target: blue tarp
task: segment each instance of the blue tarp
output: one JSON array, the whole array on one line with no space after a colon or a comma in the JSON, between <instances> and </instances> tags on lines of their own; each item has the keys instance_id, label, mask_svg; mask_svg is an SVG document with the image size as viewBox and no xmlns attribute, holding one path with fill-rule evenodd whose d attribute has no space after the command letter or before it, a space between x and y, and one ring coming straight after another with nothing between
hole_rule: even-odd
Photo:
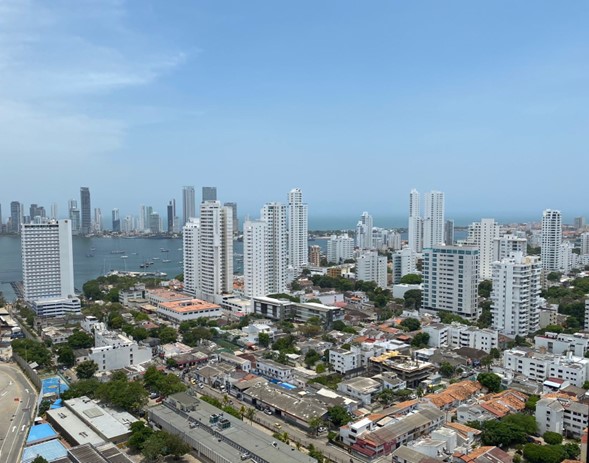
<instances>
[{"instance_id":1,"label":"blue tarp","mask_svg":"<svg viewBox=\"0 0 589 463\"><path fill-rule=\"evenodd\" d=\"M35 442L40 442L54 438L58 437L56 431L52 428L50 424L39 424L41 425L31 426L29 434L26 443L28 445Z\"/></svg>"},{"instance_id":2,"label":"blue tarp","mask_svg":"<svg viewBox=\"0 0 589 463\"><path fill-rule=\"evenodd\" d=\"M67 449L57 440L52 440L50 441L24 448L23 454L22 463L30 463L39 455L45 458L49 463L67 456Z\"/></svg>"}]
</instances>

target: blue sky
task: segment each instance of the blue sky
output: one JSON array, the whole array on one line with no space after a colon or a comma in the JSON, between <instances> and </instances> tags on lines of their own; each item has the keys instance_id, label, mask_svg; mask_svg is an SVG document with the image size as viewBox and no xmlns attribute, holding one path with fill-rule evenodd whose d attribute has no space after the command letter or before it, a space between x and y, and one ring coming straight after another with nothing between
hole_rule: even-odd
<instances>
[{"instance_id":1,"label":"blue sky","mask_svg":"<svg viewBox=\"0 0 589 463\"><path fill-rule=\"evenodd\" d=\"M0 201L6 218L10 200L59 205L62 213L83 184L91 188L94 207L101 207L105 216L115 206L124 214L137 213L140 204L149 204L162 213L169 198L180 200L182 185L217 185L221 201L237 201L241 213L256 215L264 201L285 201L288 189L302 187L312 216L358 216L366 209L383 222L407 214L409 189L445 191L447 217L540 217L544 208L561 209L570 221L574 215L588 215L586 177L589 160L589 3L582 1L367 1L147 1L68 1L0 0L0 143L1 163Z\"/></svg>"}]
</instances>

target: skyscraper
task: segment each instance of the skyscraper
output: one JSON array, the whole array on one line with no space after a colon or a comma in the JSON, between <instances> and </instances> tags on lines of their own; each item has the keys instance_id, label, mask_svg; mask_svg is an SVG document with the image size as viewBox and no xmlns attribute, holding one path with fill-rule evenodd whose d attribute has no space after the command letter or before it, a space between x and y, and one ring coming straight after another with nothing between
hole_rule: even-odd
<instances>
[{"instance_id":1,"label":"skyscraper","mask_svg":"<svg viewBox=\"0 0 589 463\"><path fill-rule=\"evenodd\" d=\"M175 199L171 199L167 207L167 233L174 233L175 229L175 222L176 212Z\"/></svg>"},{"instance_id":2,"label":"skyscraper","mask_svg":"<svg viewBox=\"0 0 589 463\"><path fill-rule=\"evenodd\" d=\"M499 224L493 219L484 218L479 222L473 222L469 227L468 231L467 244L478 247L480 259L479 268L479 278L482 280L487 279L491 279L493 274L492 265L495 259L494 252L495 240L499 238L500 228Z\"/></svg>"},{"instance_id":3,"label":"skyscraper","mask_svg":"<svg viewBox=\"0 0 589 463\"><path fill-rule=\"evenodd\" d=\"M90 234L92 230L91 203L90 192L88 187L80 187L81 207L81 219L80 232L82 235L86 235Z\"/></svg>"},{"instance_id":4,"label":"skyscraper","mask_svg":"<svg viewBox=\"0 0 589 463\"><path fill-rule=\"evenodd\" d=\"M547 209L543 212L541 236L541 254L542 268L548 272L559 271L560 267L560 246L562 242L562 228L561 215L560 211Z\"/></svg>"},{"instance_id":5,"label":"skyscraper","mask_svg":"<svg viewBox=\"0 0 589 463\"><path fill-rule=\"evenodd\" d=\"M294 269L295 273L299 273L308 263L308 206L302 202L302 191L297 188L290 191L288 195L288 228L289 258L289 265Z\"/></svg>"},{"instance_id":6,"label":"skyscraper","mask_svg":"<svg viewBox=\"0 0 589 463\"><path fill-rule=\"evenodd\" d=\"M442 245L424 249L423 270L423 308L437 311L442 310L452 312L468 320L478 319L478 300L479 250L473 246L446 246Z\"/></svg>"},{"instance_id":7,"label":"skyscraper","mask_svg":"<svg viewBox=\"0 0 589 463\"><path fill-rule=\"evenodd\" d=\"M493 283L491 297L492 304L493 328L508 336L526 336L538 329L541 285L541 264L537 256L525 256L520 252L515 252L512 256L493 263L492 268L492 279Z\"/></svg>"},{"instance_id":8,"label":"skyscraper","mask_svg":"<svg viewBox=\"0 0 589 463\"><path fill-rule=\"evenodd\" d=\"M581 216L574 218L574 227L578 230L583 230L585 227L585 217Z\"/></svg>"},{"instance_id":9,"label":"skyscraper","mask_svg":"<svg viewBox=\"0 0 589 463\"><path fill-rule=\"evenodd\" d=\"M80 220L80 211L77 206L77 200L73 199L68 201L68 213L71 224L72 234L77 236L80 232L80 228L81 224Z\"/></svg>"},{"instance_id":10,"label":"skyscraper","mask_svg":"<svg viewBox=\"0 0 589 463\"><path fill-rule=\"evenodd\" d=\"M360 249L373 249L373 218L369 213L365 211L362 215L356 227L356 246Z\"/></svg>"},{"instance_id":11,"label":"skyscraper","mask_svg":"<svg viewBox=\"0 0 589 463\"><path fill-rule=\"evenodd\" d=\"M422 219L420 213L420 196L417 190L414 189L410 191L409 206L408 241L409 248L415 253L420 253L422 250L423 240L422 242L423 233Z\"/></svg>"},{"instance_id":12,"label":"skyscraper","mask_svg":"<svg viewBox=\"0 0 589 463\"><path fill-rule=\"evenodd\" d=\"M267 247L268 243L268 225L266 221L260 220L245 220L243 230L244 276L244 295L249 298L264 296L269 295L269 284L268 259L269 255Z\"/></svg>"},{"instance_id":13,"label":"skyscraper","mask_svg":"<svg viewBox=\"0 0 589 463\"><path fill-rule=\"evenodd\" d=\"M120 232L121 230L121 223L119 209L115 207L112 211L112 231L115 232Z\"/></svg>"},{"instance_id":14,"label":"skyscraper","mask_svg":"<svg viewBox=\"0 0 589 463\"><path fill-rule=\"evenodd\" d=\"M94 222L93 227L95 232L100 233L102 230L102 216L101 209L99 208L95 208L94 211Z\"/></svg>"},{"instance_id":15,"label":"skyscraper","mask_svg":"<svg viewBox=\"0 0 589 463\"><path fill-rule=\"evenodd\" d=\"M226 202L225 201L224 206L233 208L232 209L233 217L233 225L234 235L238 235L239 233L239 225L237 209L237 203L233 202Z\"/></svg>"},{"instance_id":16,"label":"skyscraper","mask_svg":"<svg viewBox=\"0 0 589 463\"><path fill-rule=\"evenodd\" d=\"M444 243L447 245L453 245L454 243L454 220L448 219L450 220L446 220L444 227Z\"/></svg>"},{"instance_id":17,"label":"skyscraper","mask_svg":"<svg viewBox=\"0 0 589 463\"><path fill-rule=\"evenodd\" d=\"M29 302L39 316L60 316L66 313L80 313L80 300L74 295L74 280L71 224L69 220L61 220L38 224L23 224L21 242L24 292L25 300Z\"/></svg>"},{"instance_id":18,"label":"skyscraper","mask_svg":"<svg viewBox=\"0 0 589 463\"><path fill-rule=\"evenodd\" d=\"M11 233L21 233L22 216L23 216L21 203L17 201L11 201Z\"/></svg>"},{"instance_id":19,"label":"skyscraper","mask_svg":"<svg viewBox=\"0 0 589 463\"><path fill-rule=\"evenodd\" d=\"M327 242L327 259L329 263L341 264L345 260L353 258L354 248L354 240L347 235L349 234L338 235L332 235Z\"/></svg>"},{"instance_id":20,"label":"skyscraper","mask_svg":"<svg viewBox=\"0 0 589 463\"><path fill-rule=\"evenodd\" d=\"M184 263L185 285L186 291L198 297L214 302L220 302L222 294L232 293L233 287L233 249L232 208L222 206L219 201L208 201L201 204L200 213L200 218L189 221L183 230L184 234Z\"/></svg>"},{"instance_id":21,"label":"skyscraper","mask_svg":"<svg viewBox=\"0 0 589 463\"><path fill-rule=\"evenodd\" d=\"M370 251L365 251L356 259L356 276L358 280L375 282L380 288L386 289L388 276L387 273L387 256L379 256L377 251L368 250Z\"/></svg>"},{"instance_id":22,"label":"skyscraper","mask_svg":"<svg viewBox=\"0 0 589 463\"><path fill-rule=\"evenodd\" d=\"M429 248L444 243L444 225L445 221L444 204L444 192L433 191L425 194L425 202L423 222L423 248Z\"/></svg>"},{"instance_id":23,"label":"skyscraper","mask_svg":"<svg viewBox=\"0 0 589 463\"><path fill-rule=\"evenodd\" d=\"M288 251L287 228L287 217L286 206L280 203L272 202L264 205L261 211L261 219L267 223L267 240L266 249L268 256L268 293L273 294L285 292L287 285Z\"/></svg>"},{"instance_id":24,"label":"skyscraper","mask_svg":"<svg viewBox=\"0 0 589 463\"><path fill-rule=\"evenodd\" d=\"M50 219L55 220L59 219L58 214L58 204L56 203L52 203L51 208L51 214Z\"/></svg>"},{"instance_id":25,"label":"skyscraper","mask_svg":"<svg viewBox=\"0 0 589 463\"><path fill-rule=\"evenodd\" d=\"M216 187L202 187L202 202L211 201L216 201L217 199L217 191Z\"/></svg>"},{"instance_id":26,"label":"skyscraper","mask_svg":"<svg viewBox=\"0 0 589 463\"><path fill-rule=\"evenodd\" d=\"M196 217L195 200L195 191L194 186L184 186L183 189L183 221L182 225L184 226L189 220L191 218Z\"/></svg>"}]
</instances>

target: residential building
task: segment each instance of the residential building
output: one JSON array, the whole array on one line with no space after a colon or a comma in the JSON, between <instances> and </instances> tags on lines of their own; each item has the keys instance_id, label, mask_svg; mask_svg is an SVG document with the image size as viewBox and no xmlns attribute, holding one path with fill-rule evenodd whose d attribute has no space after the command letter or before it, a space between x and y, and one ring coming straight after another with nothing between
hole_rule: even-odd
<instances>
[{"instance_id":1,"label":"residential building","mask_svg":"<svg viewBox=\"0 0 589 463\"><path fill-rule=\"evenodd\" d=\"M341 381L338 385L338 391L358 400L364 405L370 405L376 397L383 389L382 384L374 379L363 377L357 377Z\"/></svg>"},{"instance_id":2,"label":"residential building","mask_svg":"<svg viewBox=\"0 0 589 463\"><path fill-rule=\"evenodd\" d=\"M475 349L484 351L488 353L494 348L498 348L499 344L499 334L496 330L488 329L481 329L471 326L455 323L447 325L445 324L431 324L423 327L422 331L428 333L430 336L428 343L429 346L438 348L445 347L452 348L469 347Z\"/></svg>"},{"instance_id":3,"label":"residential building","mask_svg":"<svg viewBox=\"0 0 589 463\"><path fill-rule=\"evenodd\" d=\"M293 376L293 367L281 364L269 359L258 358L256 362L256 372L261 375L267 378L274 379L279 381L286 382L291 381Z\"/></svg>"},{"instance_id":4,"label":"residential building","mask_svg":"<svg viewBox=\"0 0 589 463\"><path fill-rule=\"evenodd\" d=\"M353 258L354 248L354 239L349 237L347 233L340 235L332 235L327 241L327 261L331 263L340 264L345 261Z\"/></svg>"},{"instance_id":5,"label":"residential building","mask_svg":"<svg viewBox=\"0 0 589 463\"><path fill-rule=\"evenodd\" d=\"M585 232L581 234L580 239L580 251L581 255L589 255L589 232Z\"/></svg>"},{"instance_id":6,"label":"residential building","mask_svg":"<svg viewBox=\"0 0 589 463\"><path fill-rule=\"evenodd\" d=\"M119 209L115 208L112 211L112 231L115 232L121 232L121 223Z\"/></svg>"},{"instance_id":7,"label":"residential building","mask_svg":"<svg viewBox=\"0 0 589 463\"><path fill-rule=\"evenodd\" d=\"M479 317L478 300L479 251L476 247L468 246L435 246L424 250L423 277L423 308L431 310L443 310L453 312L470 321Z\"/></svg>"},{"instance_id":8,"label":"residential building","mask_svg":"<svg viewBox=\"0 0 589 463\"><path fill-rule=\"evenodd\" d=\"M169 201L167 208L167 224L166 229L167 233L171 234L176 232L176 209L175 198Z\"/></svg>"},{"instance_id":9,"label":"residential building","mask_svg":"<svg viewBox=\"0 0 589 463\"><path fill-rule=\"evenodd\" d=\"M97 324L94 326L95 332L95 347L90 348L89 359L94 361L98 366L98 371L100 372L120 369L141 364L152 360L152 352L151 348L140 346L132 339L121 333L106 330L103 324Z\"/></svg>"},{"instance_id":10,"label":"residential building","mask_svg":"<svg viewBox=\"0 0 589 463\"><path fill-rule=\"evenodd\" d=\"M568 334L562 333L559 334L555 333L548 332L534 337L535 345L535 349L544 349L546 352L557 355L566 355L570 352L577 357L584 357L589 349L589 335L581 333Z\"/></svg>"},{"instance_id":11,"label":"residential building","mask_svg":"<svg viewBox=\"0 0 589 463\"><path fill-rule=\"evenodd\" d=\"M416 271L417 255L411 248L407 247L392 253L392 280L393 284L398 284L403 276Z\"/></svg>"},{"instance_id":12,"label":"residential building","mask_svg":"<svg viewBox=\"0 0 589 463\"><path fill-rule=\"evenodd\" d=\"M423 249L431 248L444 243L444 226L445 222L444 207L444 192L433 191L425 194L425 203L423 221Z\"/></svg>"},{"instance_id":13,"label":"residential building","mask_svg":"<svg viewBox=\"0 0 589 463\"><path fill-rule=\"evenodd\" d=\"M541 279L541 264L536 256L524 256L520 253L515 253L510 257L493 263L492 287L491 298L492 304L493 328L508 336L524 336L539 329Z\"/></svg>"},{"instance_id":14,"label":"residential building","mask_svg":"<svg viewBox=\"0 0 589 463\"><path fill-rule=\"evenodd\" d=\"M195 191L194 186L183 186L183 219L182 226L184 226L188 223L190 219L196 217L195 198Z\"/></svg>"},{"instance_id":15,"label":"residential building","mask_svg":"<svg viewBox=\"0 0 589 463\"><path fill-rule=\"evenodd\" d=\"M190 300L163 302L158 305L157 311L158 315L169 320L179 324L184 321L192 320L205 317L214 319L219 318L223 315L222 308L218 305L198 299L190 299Z\"/></svg>"},{"instance_id":16,"label":"residential building","mask_svg":"<svg viewBox=\"0 0 589 463\"><path fill-rule=\"evenodd\" d=\"M345 375L361 368L360 361L360 356L359 352L337 348L329 349L329 362L333 370L337 373Z\"/></svg>"},{"instance_id":17,"label":"residential building","mask_svg":"<svg viewBox=\"0 0 589 463\"><path fill-rule=\"evenodd\" d=\"M233 247L232 212L231 208L222 206L219 201L208 201L201 204L200 218L190 220L184 228L184 262L185 290L196 297L215 302L220 301L220 295L233 293Z\"/></svg>"},{"instance_id":18,"label":"residential building","mask_svg":"<svg viewBox=\"0 0 589 463\"><path fill-rule=\"evenodd\" d=\"M560 246L562 242L562 221L560 211L547 209L543 212L541 242L541 257L542 267L546 272L560 271Z\"/></svg>"},{"instance_id":19,"label":"residential building","mask_svg":"<svg viewBox=\"0 0 589 463\"><path fill-rule=\"evenodd\" d=\"M360 249L373 249L373 219L371 215L367 212L363 212L361 218L356 227L356 247Z\"/></svg>"},{"instance_id":20,"label":"residential building","mask_svg":"<svg viewBox=\"0 0 589 463\"><path fill-rule=\"evenodd\" d=\"M515 235L507 234L494 239L493 262L502 260L509 257L515 253L520 253L524 256L527 256L527 239Z\"/></svg>"},{"instance_id":21,"label":"residential building","mask_svg":"<svg viewBox=\"0 0 589 463\"><path fill-rule=\"evenodd\" d=\"M158 234L162 232L161 225L161 219L159 213L155 212L152 212L149 217L149 227L150 233L154 234Z\"/></svg>"},{"instance_id":22,"label":"residential building","mask_svg":"<svg viewBox=\"0 0 589 463\"><path fill-rule=\"evenodd\" d=\"M444 227L444 244L447 245L453 245L454 243L454 220L446 220Z\"/></svg>"},{"instance_id":23,"label":"residential building","mask_svg":"<svg viewBox=\"0 0 589 463\"><path fill-rule=\"evenodd\" d=\"M288 195L288 228L289 264L294 270L297 275L304 267L308 265L308 205L303 203L302 191L297 188L290 191Z\"/></svg>"},{"instance_id":24,"label":"residential building","mask_svg":"<svg viewBox=\"0 0 589 463\"><path fill-rule=\"evenodd\" d=\"M360 255L359 255L356 261L356 280L369 281L375 282L380 288L386 289L388 285L387 284L388 275L387 270L387 256L380 256L377 251L365 251Z\"/></svg>"},{"instance_id":25,"label":"residential building","mask_svg":"<svg viewBox=\"0 0 589 463\"><path fill-rule=\"evenodd\" d=\"M490 280L492 276L492 265L495 259L494 252L494 248L495 240L499 238L500 226L494 219L484 218L479 222L475 222L470 225L468 231L467 244L479 248L479 280Z\"/></svg>"},{"instance_id":26,"label":"residential building","mask_svg":"<svg viewBox=\"0 0 589 463\"><path fill-rule=\"evenodd\" d=\"M294 317L296 322L301 323L307 323L310 319L319 318L323 326L327 329L331 328L334 321L343 320L344 315L344 311L342 308L329 306L317 303L294 303Z\"/></svg>"},{"instance_id":27,"label":"residential building","mask_svg":"<svg viewBox=\"0 0 589 463\"><path fill-rule=\"evenodd\" d=\"M584 320L585 330L588 331L589 331L589 298L585 299L585 316Z\"/></svg>"},{"instance_id":28,"label":"residential building","mask_svg":"<svg viewBox=\"0 0 589 463\"><path fill-rule=\"evenodd\" d=\"M561 397L557 398L543 398L536 403L535 417L538 424L538 428L540 435L548 431L557 433L570 438L580 438L584 430L589 424L589 405L581 403Z\"/></svg>"},{"instance_id":29,"label":"residential building","mask_svg":"<svg viewBox=\"0 0 589 463\"><path fill-rule=\"evenodd\" d=\"M316 267L320 267L321 263L321 247L317 245L313 245L309 247L309 264L312 266Z\"/></svg>"},{"instance_id":30,"label":"residential building","mask_svg":"<svg viewBox=\"0 0 589 463\"><path fill-rule=\"evenodd\" d=\"M217 188L215 187L209 187L203 186L202 189L202 202L211 201L217 201Z\"/></svg>"},{"instance_id":31,"label":"residential building","mask_svg":"<svg viewBox=\"0 0 589 463\"><path fill-rule=\"evenodd\" d=\"M233 225L233 230L236 237L239 233L239 224L237 208L237 203L235 202L226 202L225 201L224 206L232 209Z\"/></svg>"},{"instance_id":32,"label":"residential building","mask_svg":"<svg viewBox=\"0 0 589 463\"><path fill-rule=\"evenodd\" d=\"M94 211L93 231L97 233L101 233L102 231L102 216L101 209L99 208L95 208Z\"/></svg>"},{"instance_id":33,"label":"residential building","mask_svg":"<svg viewBox=\"0 0 589 463\"><path fill-rule=\"evenodd\" d=\"M21 232L21 226L23 222L23 211L22 204L17 201L11 201L11 215L10 217L11 227L10 231L17 234Z\"/></svg>"},{"instance_id":34,"label":"residential building","mask_svg":"<svg viewBox=\"0 0 589 463\"><path fill-rule=\"evenodd\" d=\"M66 313L80 313L80 299L75 296L71 226L71 222L66 219L39 224L23 224L21 232L22 259L24 294L25 300L30 303L38 316L62 316Z\"/></svg>"},{"instance_id":35,"label":"residential building","mask_svg":"<svg viewBox=\"0 0 589 463\"><path fill-rule=\"evenodd\" d=\"M260 220L245 220L243 228L243 260L244 286L243 290L245 297L250 298L269 295L269 255L267 246L268 244L268 226L267 222Z\"/></svg>"},{"instance_id":36,"label":"residential building","mask_svg":"<svg viewBox=\"0 0 589 463\"><path fill-rule=\"evenodd\" d=\"M409 212L408 235L408 247L415 253L421 253L423 246L423 230L422 219L420 209L420 196L417 190L413 189L410 193L409 202Z\"/></svg>"},{"instance_id":37,"label":"residential building","mask_svg":"<svg viewBox=\"0 0 589 463\"><path fill-rule=\"evenodd\" d=\"M89 187L80 187L81 209L81 216L80 233L83 235L89 235L92 231L91 203Z\"/></svg>"},{"instance_id":38,"label":"residential building","mask_svg":"<svg viewBox=\"0 0 589 463\"><path fill-rule=\"evenodd\" d=\"M264 205L261 211L261 220L265 221L267 225L266 250L267 254L268 270L267 280L269 294L276 294L285 293L287 286L288 252L287 217L286 206L280 203L272 202Z\"/></svg>"},{"instance_id":39,"label":"residential building","mask_svg":"<svg viewBox=\"0 0 589 463\"><path fill-rule=\"evenodd\" d=\"M291 315L295 309L293 301L287 300L282 300L265 297L253 297L254 314L258 314L270 319L280 321L291 316Z\"/></svg>"}]
</instances>

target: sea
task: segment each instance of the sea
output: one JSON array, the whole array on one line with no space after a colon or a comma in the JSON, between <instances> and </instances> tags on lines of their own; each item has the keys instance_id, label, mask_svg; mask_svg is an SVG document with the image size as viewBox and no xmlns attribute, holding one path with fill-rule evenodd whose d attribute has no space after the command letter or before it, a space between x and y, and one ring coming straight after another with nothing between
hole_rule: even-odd
<instances>
[{"instance_id":1,"label":"sea","mask_svg":"<svg viewBox=\"0 0 589 463\"><path fill-rule=\"evenodd\" d=\"M77 290L81 290L85 282L113 271L137 271L162 272L171 278L183 272L183 254L182 247L183 243L181 238L138 238L109 237L82 237L74 236L72 240L74 260L74 283ZM10 282L22 281L22 266L20 237L13 235L0 235L0 289L7 300L14 300L15 295ZM234 274L243 274L243 242L234 240ZM319 238L311 238L308 245L319 245L325 254L327 243L325 239ZM456 239L461 239L465 233L458 231L454 234ZM146 262L154 262L148 268L141 268ZM402 239L407 239L406 232L401 232Z\"/></svg>"}]
</instances>

